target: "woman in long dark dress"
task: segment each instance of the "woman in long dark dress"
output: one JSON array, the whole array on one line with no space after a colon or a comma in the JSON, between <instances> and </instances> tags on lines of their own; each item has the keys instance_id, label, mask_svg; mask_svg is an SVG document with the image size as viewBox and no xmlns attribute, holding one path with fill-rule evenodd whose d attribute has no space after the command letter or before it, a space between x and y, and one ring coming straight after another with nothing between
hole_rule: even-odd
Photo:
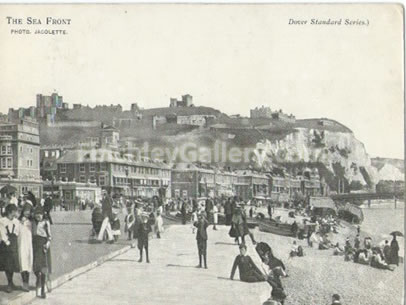
<instances>
[{"instance_id":1,"label":"woman in long dark dress","mask_svg":"<svg viewBox=\"0 0 406 305\"><path fill-rule=\"evenodd\" d=\"M239 207L234 210L234 213L232 217L231 226L229 233L229 236L235 238L235 242L239 244L240 244L240 236L242 244L244 242L243 237L244 239L244 227L242 213L242 209Z\"/></svg>"},{"instance_id":2,"label":"woman in long dark dress","mask_svg":"<svg viewBox=\"0 0 406 305\"><path fill-rule=\"evenodd\" d=\"M13 281L13 274L16 272L20 272L19 260L18 245L18 237L20 229L20 224L16 217L17 217L17 208L14 204L9 204L5 209L5 217L0 219L0 271L5 271L8 283L7 290L5 290L9 293L13 291L14 286Z\"/></svg>"},{"instance_id":3,"label":"woman in long dark dress","mask_svg":"<svg viewBox=\"0 0 406 305\"><path fill-rule=\"evenodd\" d=\"M398 253L399 251L399 247L398 243L396 239L396 235L393 235L393 238L391 242L390 249L391 247L390 254L390 263L393 264L399 265L399 257Z\"/></svg>"},{"instance_id":4,"label":"woman in long dark dress","mask_svg":"<svg viewBox=\"0 0 406 305\"><path fill-rule=\"evenodd\" d=\"M33 248L33 270L37 278L36 286L37 290L37 296L40 296L43 298L46 298L45 288L46 278L52 271L51 268L51 256L50 249L51 235L50 224L48 220L45 220L43 216L44 214L42 207L36 207L34 211L34 218L32 230ZM39 289L41 290L39 295Z\"/></svg>"}]
</instances>

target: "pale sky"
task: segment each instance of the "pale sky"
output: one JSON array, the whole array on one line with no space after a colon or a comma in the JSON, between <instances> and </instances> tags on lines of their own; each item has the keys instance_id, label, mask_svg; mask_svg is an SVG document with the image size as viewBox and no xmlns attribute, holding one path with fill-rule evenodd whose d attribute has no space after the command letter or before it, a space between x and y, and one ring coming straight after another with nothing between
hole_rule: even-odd
<instances>
[{"instance_id":1,"label":"pale sky","mask_svg":"<svg viewBox=\"0 0 406 305\"><path fill-rule=\"evenodd\" d=\"M352 129L356 137L364 143L370 156L404 158L404 136L402 7L394 5L362 5L70 5L43 6L39 5L0 5L0 112L7 113L9 107L26 107L35 104L36 93L50 94L55 89L69 103L79 103L92 105L119 103L127 110L134 101L144 108L169 106L169 97L179 97L187 93L193 95L195 105L211 106L229 114L249 115L249 109L263 105L295 114L297 118L325 117L337 120ZM370 26L288 25L290 18L310 21L311 18L366 20ZM42 35L10 35L11 29L65 29L69 34L60 36ZM42 20L42 25L7 25L7 16L24 19L30 16ZM46 17L71 18L71 25L50 26L45 24Z\"/></svg>"}]
</instances>

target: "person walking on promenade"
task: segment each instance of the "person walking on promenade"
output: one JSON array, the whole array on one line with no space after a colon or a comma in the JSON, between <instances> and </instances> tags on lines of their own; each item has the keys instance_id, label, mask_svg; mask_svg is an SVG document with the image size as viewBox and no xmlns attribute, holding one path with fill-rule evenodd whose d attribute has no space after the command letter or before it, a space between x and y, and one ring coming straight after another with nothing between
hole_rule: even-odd
<instances>
[{"instance_id":1,"label":"person walking on promenade","mask_svg":"<svg viewBox=\"0 0 406 305\"><path fill-rule=\"evenodd\" d=\"M242 215L243 225L242 242L243 243L245 244L245 235L249 235L250 238L254 246L255 244L256 246L256 242L253 233L250 231L248 226L246 214L244 209L242 209Z\"/></svg>"},{"instance_id":2,"label":"person walking on promenade","mask_svg":"<svg viewBox=\"0 0 406 305\"><path fill-rule=\"evenodd\" d=\"M4 271L6 274L8 284L6 292L10 293L14 289L13 278L13 274L20 271L18 249L18 238L20 231L20 222L16 219L17 213L17 207L14 205L8 205L5 209L5 217L0 219L0 240L1 238L0 247L0 271Z\"/></svg>"},{"instance_id":3,"label":"person walking on promenade","mask_svg":"<svg viewBox=\"0 0 406 305\"><path fill-rule=\"evenodd\" d=\"M34 211L34 219L32 227L33 253L33 270L37 278L36 288L37 296L40 296L42 298L46 298L45 285L47 279L47 275L51 274L51 258L50 249L51 235L50 224L48 220L44 219L44 213L42 207L36 207Z\"/></svg>"},{"instance_id":4,"label":"person walking on promenade","mask_svg":"<svg viewBox=\"0 0 406 305\"><path fill-rule=\"evenodd\" d=\"M44 211L44 217L49 220L49 221L52 226L53 222L50 213L52 211L53 207L53 202L51 197L52 196L48 194L44 202L44 207L43 205Z\"/></svg>"},{"instance_id":5,"label":"person walking on promenade","mask_svg":"<svg viewBox=\"0 0 406 305\"><path fill-rule=\"evenodd\" d=\"M205 210L207 218L207 221L210 223L212 223L213 219L213 207L214 205L212 199L208 198L205 203Z\"/></svg>"},{"instance_id":6,"label":"person walking on promenade","mask_svg":"<svg viewBox=\"0 0 406 305\"><path fill-rule=\"evenodd\" d=\"M393 233L393 238L391 242L390 249L391 247L390 256L390 263L393 264L399 265L399 254L398 256L399 250L399 245L396 239L396 235L394 234Z\"/></svg>"},{"instance_id":7,"label":"person walking on promenade","mask_svg":"<svg viewBox=\"0 0 406 305\"><path fill-rule=\"evenodd\" d=\"M113 241L113 236L110 221L113 220L113 216L112 211L113 201L111 197L104 191L103 195L102 204L102 208L103 222L99 233L98 238L99 241L103 241L105 234L107 234L107 238L110 242Z\"/></svg>"},{"instance_id":8,"label":"person walking on promenade","mask_svg":"<svg viewBox=\"0 0 406 305\"><path fill-rule=\"evenodd\" d=\"M101 208L99 206L95 206L92 212L91 218L92 224L92 231L91 236L96 239L99 235L102 225L104 219L103 217Z\"/></svg>"},{"instance_id":9,"label":"person walking on promenade","mask_svg":"<svg viewBox=\"0 0 406 305\"><path fill-rule=\"evenodd\" d=\"M124 221L125 223L125 227L124 231L127 232L128 236L128 240L132 240L134 228L135 221L134 208L132 205L128 205L127 208L127 213L128 213L125 217Z\"/></svg>"},{"instance_id":10,"label":"person walking on promenade","mask_svg":"<svg viewBox=\"0 0 406 305\"><path fill-rule=\"evenodd\" d=\"M218 215L219 211L217 206L215 203L213 206L213 230L217 230L216 226L218 223Z\"/></svg>"},{"instance_id":11,"label":"person walking on promenade","mask_svg":"<svg viewBox=\"0 0 406 305\"><path fill-rule=\"evenodd\" d=\"M155 226L157 238L161 238L161 232L162 234L164 230L163 223L163 219L161 215L161 212L158 208L157 213L157 215L155 221Z\"/></svg>"},{"instance_id":12,"label":"person walking on promenade","mask_svg":"<svg viewBox=\"0 0 406 305\"><path fill-rule=\"evenodd\" d=\"M113 212L113 218L110 224L111 225L112 235L113 233L114 242L117 242L119 238L121 235L121 226L120 221L118 217L118 213L117 212Z\"/></svg>"},{"instance_id":13,"label":"person walking on promenade","mask_svg":"<svg viewBox=\"0 0 406 305\"><path fill-rule=\"evenodd\" d=\"M20 266L20 270L23 283L22 290L28 293L29 289L29 275L32 270L33 262L33 257L32 234L32 218L31 220L32 213L32 209L30 205L26 205L23 209L19 218L20 222L20 233L18 237L19 262Z\"/></svg>"},{"instance_id":14,"label":"person walking on promenade","mask_svg":"<svg viewBox=\"0 0 406 305\"><path fill-rule=\"evenodd\" d=\"M181 209L182 220L182 224L184 225L186 224L187 216L187 204L185 200L182 200Z\"/></svg>"},{"instance_id":15,"label":"person walking on promenade","mask_svg":"<svg viewBox=\"0 0 406 305\"><path fill-rule=\"evenodd\" d=\"M198 268L202 268L202 258L204 263L204 268L207 269L207 241L208 237L207 232L207 228L210 224L201 212L198 216L198 221L194 223L194 225L197 229L196 237L199 259L199 263Z\"/></svg>"},{"instance_id":16,"label":"person walking on promenade","mask_svg":"<svg viewBox=\"0 0 406 305\"><path fill-rule=\"evenodd\" d=\"M197 207L192 213L191 218L192 234L194 234L196 229L195 225L194 225L198 220L198 212Z\"/></svg>"},{"instance_id":17,"label":"person walking on promenade","mask_svg":"<svg viewBox=\"0 0 406 305\"><path fill-rule=\"evenodd\" d=\"M229 232L229 236L235 238L235 242L240 245L240 236L242 240L242 244L244 241L244 221L242 215L242 209L241 207L237 207L234 209L234 213L232 217L231 227Z\"/></svg>"},{"instance_id":18,"label":"person walking on promenade","mask_svg":"<svg viewBox=\"0 0 406 305\"><path fill-rule=\"evenodd\" d=\"M229 197L225 202L224 208L225 218L225 223L228 227L229 226L231 225L232 213L231 204L231 200Z\"/></svg>"},{"instance_id":19,"label":"person walking on promenade","mask_svg":"<svg viewBox=\"0 0 406 305\"><path fill-rule=\"evenodd\" d=\"M140 257L138 262L142 262L143 258L143 249L145 249L146 258L146 262L150 264L149 255L149 244L148 240L149 238L149 234L152 230L149 222L149 218L147 217L143 217L141 222L138 226L138 248L140 252Z\"/></svg>"}]
</instances>

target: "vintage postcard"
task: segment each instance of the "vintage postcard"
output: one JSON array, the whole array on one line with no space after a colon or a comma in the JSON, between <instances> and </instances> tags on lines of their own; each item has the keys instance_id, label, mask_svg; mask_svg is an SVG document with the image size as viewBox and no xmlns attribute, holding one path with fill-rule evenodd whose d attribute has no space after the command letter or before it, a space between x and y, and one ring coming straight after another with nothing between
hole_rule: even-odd
<instances>
[{"instance_id":1,"label":"vintage postcard","mask_svg":"<svg viewBox=\"0 0 406 305\"><path fill-rule=\"evenodd\" d=\"M37 305L190 305L404 305L404 7L398 4L7 4L1 4L0 17L0 305L28 304Z\"/></svg>"}]
</instances>

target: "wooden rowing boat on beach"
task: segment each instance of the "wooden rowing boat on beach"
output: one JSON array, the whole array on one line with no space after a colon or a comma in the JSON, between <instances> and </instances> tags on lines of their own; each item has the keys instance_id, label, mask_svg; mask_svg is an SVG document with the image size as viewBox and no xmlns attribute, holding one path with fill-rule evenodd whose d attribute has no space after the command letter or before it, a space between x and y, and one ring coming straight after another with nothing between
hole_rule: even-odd
<instances>
[{"instance_id":1,"label":"wooden rowing boat on beach","mask_svg":"<svg viewBox=\"0 0 406 305\"><path fill-rule=\"evenodd\" d=\"M284 236L293 236L292 232L291 231L291 225L286 223L279 223L273 220L258 220L259 230L263 232L271 233Z\"/></svg>"}]
</instances>

